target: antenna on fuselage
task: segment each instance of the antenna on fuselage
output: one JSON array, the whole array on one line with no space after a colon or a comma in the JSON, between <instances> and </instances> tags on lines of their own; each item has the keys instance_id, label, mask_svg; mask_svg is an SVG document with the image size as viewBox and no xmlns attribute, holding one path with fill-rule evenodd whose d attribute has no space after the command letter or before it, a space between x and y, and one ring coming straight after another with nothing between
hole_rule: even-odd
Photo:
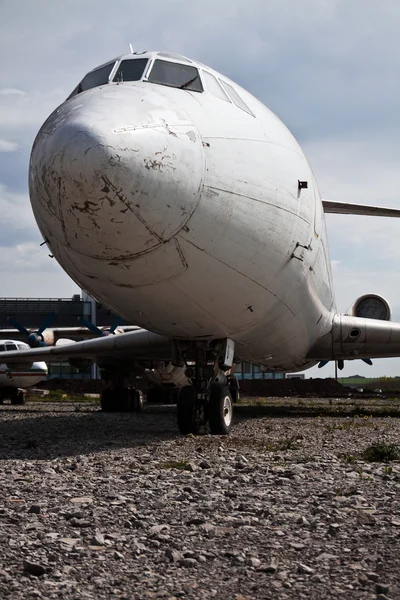
<instances>
[{"instance_id":1,"label":"antenna on fuselage","mask_svg":"<svg viewBox=\"0 0 400 600\"><path fill-rule=\"evenodd\" d=\"M134 51L131 43L129 43L130 53L132 53L133 55Z\"/></svg>"}]
</instances>

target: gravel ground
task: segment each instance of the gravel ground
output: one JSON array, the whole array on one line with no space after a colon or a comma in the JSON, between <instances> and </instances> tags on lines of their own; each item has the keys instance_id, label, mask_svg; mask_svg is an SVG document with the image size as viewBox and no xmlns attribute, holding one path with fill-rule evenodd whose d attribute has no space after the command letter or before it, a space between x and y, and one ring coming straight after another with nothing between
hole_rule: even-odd
<instances>
[{"instance_id":1,"label":"gravel ground","mask_svg":"<svg viewBox=\"0 0 400 600\"><path fill-rule=\"evenodd\" d=\"M254 407L240 409L233 432L228 438L205 435L181 437L176 431L174 407L152 407L139 415L100 414L97 404L73 404L29 403L24 407L0 406L0 598L130 599L163 598L246 600L257 598L282 600L298 598L400 599L400 462L370 463L359 459L359 452L377 440L400 442L400 420L395 418L360 418L316 417L307 415L308 400L302 416L254 416Z\"/></svg>"}]
</instances>

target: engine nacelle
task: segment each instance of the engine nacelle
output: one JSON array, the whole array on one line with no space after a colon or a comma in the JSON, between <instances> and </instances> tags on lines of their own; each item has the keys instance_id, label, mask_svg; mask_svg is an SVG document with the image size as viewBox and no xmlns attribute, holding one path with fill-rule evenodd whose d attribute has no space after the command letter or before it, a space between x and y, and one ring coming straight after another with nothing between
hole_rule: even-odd
<instances>
[{"instance_id":1,"label":"engine nacelle","mask_svg":"<svg viewBox=\"0 0 400 600\"><path fill-rule=\"evenodd\" d=\"M348 310L346 314L351 316L389 321L391 320L391 309L389 304L385 298L376 294L365 294L357 299L354 303Z\"/></svg>"},{"instance_id":2,"label":"engine nacelle","mask_svg":"<svg viewBox=\"0 0 400 600\"><path fill-rule=\"evenodd\" d=\"M55 343L55 339L54 332L51 330L44 330L41 335L41 337L46 346L53 346Z\"/></svg>"},{"instance_id":3,"label":"engine nacelle","mask_svg":"<svg viewBox=\"0 0 400 600\"><path fill-rule=\"evenodd\" d=\"M148 380L156 386L159 387L174 389L178 389L190 383L185 373L186 367L176 367L170 362L165 365L161 363L158 368L148 369L145 370L145 374Z\"/></svg>"}]
</instances>

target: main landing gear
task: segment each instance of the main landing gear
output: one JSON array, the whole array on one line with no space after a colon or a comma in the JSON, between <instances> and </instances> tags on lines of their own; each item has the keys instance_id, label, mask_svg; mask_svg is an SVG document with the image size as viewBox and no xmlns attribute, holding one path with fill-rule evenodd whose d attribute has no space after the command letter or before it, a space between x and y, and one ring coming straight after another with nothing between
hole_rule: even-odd
<instances>
[{"instance_id":1,"label":"main landing gear","mask_svg":"<svg viewBox=\"0 0 400 600\"><path fill-rule=\"evenodd\" d=\"M106 370L102 374L102 378L109 382L109 387L101 392L101 408L103 412L140 412L143 410L144 402L143 393L139 390L136 389L130 384L128 379L123 377L122 375L118 377L115 373L111 376Z\"/></svg>"},{"instance_id":2,"label":"main landing gear","mask_svg":"<svg viewBox=\"0 0 400 600\"><path fill-rule=\"evenodd\" d=\"M142 412L144 402L142 391L131 388L117 388L115 389L106 389L101 394L101 408L103 412Z\"/></svg>"},{"instance_id":3,"label":"main landing gear","mask_svg":"<svg viewBox=\"0 0 400 600\"><path fill-rule=\"evenodd\" d=\"M179 431L183 434L198 434L201 428L208 424L212 434L219 435L228 435L231 429L233 418L233 403L238 397L238 389L236 379L232 377L227 377L224 372L232 367L234 344L231 339L208 342L195 342L195 358L194 367L187 363L186 374L191 384L184 387L180 390L177 402L177 419ZM180 351L181 356L185 356L186 352ZM179 352L179 342L176 343Z\"/></svg>"},{"instance_id":4,"label":"main landing gear","mask_svg":"<svg viewBox=\"0 0 400 600\"><path fill-rule=\"evenodd\" d=\"M25 403L26 390L19 388L2 388L0 395L0 404L3 404L4 400L8 398L10 399L12 405L24 405Z\"/></svg>"}]
</instances>

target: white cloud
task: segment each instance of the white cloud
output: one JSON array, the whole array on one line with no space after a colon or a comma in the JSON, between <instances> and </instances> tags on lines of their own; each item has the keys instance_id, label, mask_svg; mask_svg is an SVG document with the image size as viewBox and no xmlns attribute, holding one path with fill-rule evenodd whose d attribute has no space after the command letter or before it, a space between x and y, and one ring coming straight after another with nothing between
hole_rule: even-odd
<instances>
[{"instance_id":1,"label":"white cloud","mask_svg":"<svg viewBox=\"0 0 400 600\"><path fill-rule=\"evenodd\" d=\"M2 139L0 139L0 152L12 152L16 151L19 147L19 145L15 142L10 141Z\"/></svg>"},{"instance_id":2,"label":"white cloud","mask_svg":"<svg viewBox=\"0 0 400 600\"><path fill-rule=\"evenodd\" d=\"M4 88L0 89L0 96L23 96L27 93L24 91L19 89L13 88Z\"/></svg>"},{"instance_id":3,"label":"white cloud","mask_svg":"<svg viewBox=\"0 0 400 600\"><path fill-rule=\"evenodd\" d=\"M0 184L0 204L1 224L12 231L20 229L31 229L37 234L37 226L32 211L28 193L20 193L12 192L3 185Z\"/></svg>"}]
</instances>

